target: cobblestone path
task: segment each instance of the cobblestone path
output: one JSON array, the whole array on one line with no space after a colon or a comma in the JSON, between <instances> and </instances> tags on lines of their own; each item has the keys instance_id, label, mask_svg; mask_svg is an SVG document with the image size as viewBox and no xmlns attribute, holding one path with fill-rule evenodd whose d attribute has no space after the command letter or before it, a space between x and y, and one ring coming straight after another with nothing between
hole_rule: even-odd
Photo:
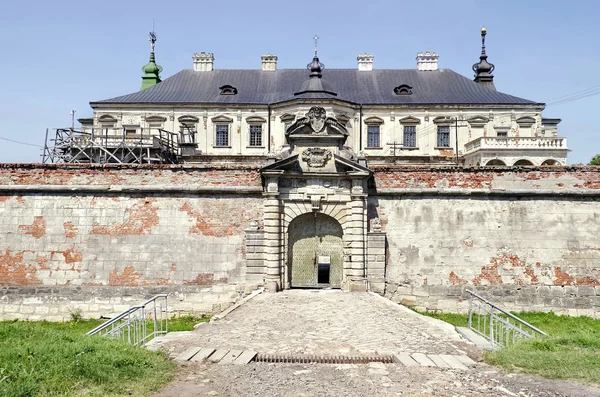
<instances>
[{"instance_id":1,"label":"cobblestone path","mask_svg":"<svg viewBox=\"0 0 600 397\"><path fill-rule=\"evenodd\" d=\"M177 341L176 349L171 349L175 354L193 345L235 349L250 349L263 353L295 353L325 355L361 353L389 354L399 352L447 354L467 354L460 348L465 345L453 328L446 323L419 315L382 297L368 293L345 293L338 290L289 290L274 294L263 293L252 299L225 317L213 323L201 325L195 333Z\"/></svg>"}]
</instances>

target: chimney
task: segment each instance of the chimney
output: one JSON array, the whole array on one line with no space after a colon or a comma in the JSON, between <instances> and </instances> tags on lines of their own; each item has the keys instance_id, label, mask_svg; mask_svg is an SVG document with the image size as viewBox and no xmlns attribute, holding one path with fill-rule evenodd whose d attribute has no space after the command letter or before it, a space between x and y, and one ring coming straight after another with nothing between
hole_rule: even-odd
<instances>
[{"instance_id":1,"label":"chimney","mask_svg":"<svg viewBox=\"0 0 600 397\"><path fill-rule=\"evenodd\" d=\"M205 72L213 70L214 59L214 55L211 53L200 52L202 53L194 53L193 56L194 71Z\"/></svg>"},{"instance_id":2,"label":"chimney","mask_svg":"<svg viewBox=\"0 0 600 397\"><path fill-rule=\"evenodd\" d=\"M372 71L373 67L373 62L374 58L372 54L363 53L358 55L357 59L358 63L358 70L361 71Z\"/></svg>"},{"instance_id":3,"label":"chimney","mask_svg":"<svg viewBox=\"0 0 600 397\"><path fill-rule=\"evenodd\" d=\"M261 56L262 64L262 71L275 71L276 69L278 56L271 54L266 54Z\"/></svg>"},{"instance_id":4,"label":"chimney","mask_svg":"<svg viewBox=\"0 0 600 397\"><path fill-rule=\"evenodd\" d=\"M433 71L438 70L438 59L439 57L437 53L428 51L424 53L418 53L416 58L417 62L417 71Z\"/></svg>"}]
</instances>

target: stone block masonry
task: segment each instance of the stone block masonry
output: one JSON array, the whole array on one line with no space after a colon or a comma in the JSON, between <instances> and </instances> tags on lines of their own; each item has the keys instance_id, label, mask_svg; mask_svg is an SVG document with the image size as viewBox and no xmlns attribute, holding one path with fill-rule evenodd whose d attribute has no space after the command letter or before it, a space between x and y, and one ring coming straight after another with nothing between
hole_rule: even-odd
<instances>
[{"instance_id":1,"label":"stone block masonry","mask_svg":"<svg viewBox=\"0 0 600 397\"><path fill-rule=\"evenodd\" d=\"M111 316L158 293L170 293L170 307L176 312L211 313L221 310L264 283L271 271L278 275L283 263L278 251L283 243L281 201L276 195L263 194L263 184L258 167L235 165L23 165L0 165L0 318L69 319L71 311L81 311L85 317ZM600 317L600 173L596 167L558 167L478 169L413 166L373 166L366 211L358 206L339 219L349 233L348 267L358 277L364 274L371 289L394 300L429 310L463 311L467 308L465 289L470 288L513 310L544 310ZM378 217L377 230L365 229ZM349 236L363 236L356 246ZM296 206L310 206L310 202L297 201Z\"/></svg>"},{"instance_id":2,"label":"stone block masonry","mask_svg":"<svg viewBox=\"0 0 600 397\"><path fill-rule=\"evenodd\" d=\"M245 269L245 230L253 219L263 219L260 180L254 170L223 168L146 167L32 166L3 166L0 170L0 251L0 318L68 319L71 311L81 311L85 317L111 316L157 293L171 293L169 305L175 311L203 314L222 310L257 285L256 277L249 282Z\"/></svg>"},{"instance_id":3,"label":"stone block masonry","mask_svg":"<svg viewBox=\"0 0 600 397\"><path fill-rule=\"evenodd\" d=\"M528 171L510 169L501 171L471 171L407 169L400 170L388 166L375 175L376 186L370 197L370 213L380 218L388 238L389 254L386 272L386 295L394 300L426 310L465 311L468 306L466 289L471 289L512 310L538 310L600 317L600 173L596 167L560 168L553 167Z\"/></svg>"}]
</instances>

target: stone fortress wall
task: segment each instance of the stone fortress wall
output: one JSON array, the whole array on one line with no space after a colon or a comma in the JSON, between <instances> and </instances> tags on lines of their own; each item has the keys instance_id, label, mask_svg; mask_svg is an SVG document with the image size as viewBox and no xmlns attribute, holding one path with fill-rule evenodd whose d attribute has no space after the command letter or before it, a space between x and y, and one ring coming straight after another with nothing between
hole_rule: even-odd
<instances>
[{"instance_id":1,"label":"stone fortress wall","mask_svg":"<svg viewBox=\"0 0 600 397\"><path fill-rule=\"evenodd\" d=\"M209 166L195 165L19 165L0 165L0 318L69 319L71 311L81 310L83 316L110 316L157 293L170 293L170 307L179 312L211 313L223 309L263 283L262 249L253 236L261 233L265 199L258 167L234 165ZM465 289L473 288L512 309L534 309L600 316L600 172L594 167L565 167L486 169L427 167L373 166L374 179L369 191L367 216L372 224L379 217L386 240L383 293L392 299L424 309L466 310Z\"/></svg>"},{"instance_id":2,"label":"stone fortress wall","mask_svg":"<svg viewBox=\"0 0 600 397\"><path fill-rule=\"evenodd\" d=\"M512 310L550 310L571 314L600 316L600 173L593 167L518 169L456 171L450 168L442 171L419 168L374 166L377 193L369 198L370 217L379 217L387 236L386 296L396 301L428 310L463 311L468 309L466 289L473 289Z\"/></svg>"}]
</instances>

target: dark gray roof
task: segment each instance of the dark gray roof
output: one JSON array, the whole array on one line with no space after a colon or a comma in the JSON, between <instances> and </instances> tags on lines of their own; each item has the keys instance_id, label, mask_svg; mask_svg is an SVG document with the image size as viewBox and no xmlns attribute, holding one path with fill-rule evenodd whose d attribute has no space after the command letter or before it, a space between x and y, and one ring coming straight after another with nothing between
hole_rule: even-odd
<instances>
[{"instance_id":1,"label":"dark gray roof","mask_svg":"<svg viewBox=\"0 0 600 397\"><path fill-rule=\"evenodd\" d=\"M436 71L398 70L384 70L360 71L353 69L327 69L323 71L323 85L338 95L312 93L296 95L306 83L310 76L306 69L284 69L275 71L249 70L214 70L210 72L196 72L192 70L183 70L154 86L143 91L92 103L104 104L113 103L176 103L263 104L283 102L299 98L329 98L363 104L535 104L536 102L498 92L493 89L483 86L449 69L440 69ZM395 95L394 88L402 84L406 84L412 87L412 95ZM238 95L220 95L219 86L231 85L237 89Z\"/></svg>"}]
</instances>

